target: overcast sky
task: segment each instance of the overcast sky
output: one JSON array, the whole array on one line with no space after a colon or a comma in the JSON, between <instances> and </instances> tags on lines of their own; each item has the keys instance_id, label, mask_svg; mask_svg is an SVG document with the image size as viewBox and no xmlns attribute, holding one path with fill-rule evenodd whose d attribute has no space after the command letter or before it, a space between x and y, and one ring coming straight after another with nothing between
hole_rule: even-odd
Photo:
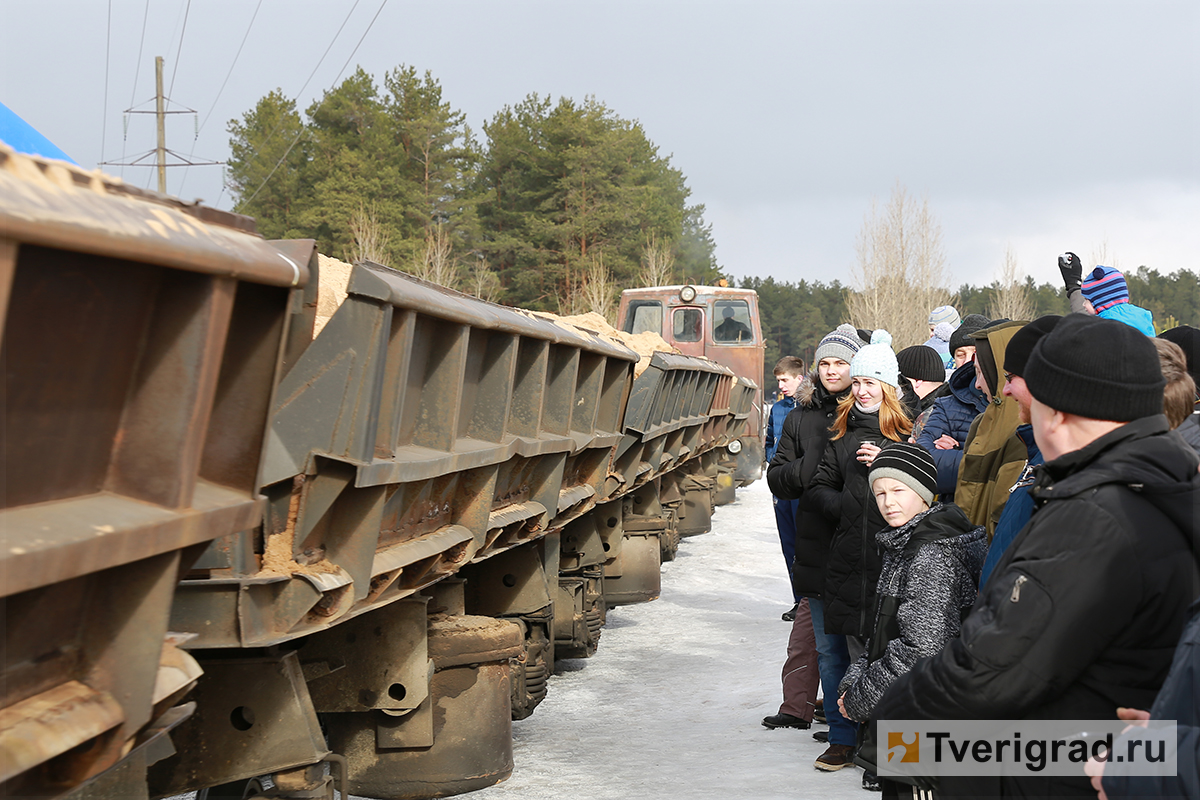
<instances>
[{"instance_id":1,"label":"overcast sky","mask_svg":"<svg viewBox=\"0 0 1200 800\"><path fill-rule=\"evenodd\" d=\"M122 117L131 105L153 110L154 55L165 56L167 92L176 105L199 113L168 118L168 148L210 161L228 157L227 123L276 87L305 107L359 64L377 78L400 63L430 71L476 132L498 110L531 94L598 98L622 117L640 120L648 135L687 177L693 201L705 204L722 266L732 275L774 276L778 281L849 279L856 237L873 198L884 202L897 182L928 201L943 227L952 285L993 281L1010 243L1024 272L1057 283L1056 255L1073 248L1086 260L1103 247L1121 269L1145 264L1165 272L1200 268L1200 2L971 2L787 2L442 0L422 3L400 0L44 0L1 0L0 100L87 168L152 150L155 143L153 115ZM229 208L218 166L169 170L168 191ZM153 187L154 169L124 169L125 179Z\"/></svg>"}]
</instances>

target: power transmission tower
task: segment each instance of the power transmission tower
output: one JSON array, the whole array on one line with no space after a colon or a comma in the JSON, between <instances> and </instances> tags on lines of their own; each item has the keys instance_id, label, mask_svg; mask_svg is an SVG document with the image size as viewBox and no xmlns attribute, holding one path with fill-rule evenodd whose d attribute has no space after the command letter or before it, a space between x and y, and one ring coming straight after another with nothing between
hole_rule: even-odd
<instances>
[{"instance_id":1,"label":"power transmission tower","mask_svg":"<svg viewBox=\"0 0 1200 800\"><path fill-rule=\"evenodd\" d=\"M166 167L220 165L224 163L220 161L197 161L166 148L165 119L166 115L175 114L196 114L196 110L185 107L177 110L168 110L167 104L173 102L163 93L163 58L158 55L155 60L156 85L155 110L140 110L137 106L125 110L124 114L152 114L156 115L157 144L155 149L121 161L102 161L101 165L156 167L158 172L158 191L163 194L167 194L166 183ZM172 156L176 161L168 162L167 155ZM152 155L155 161L148 161Z\"/></svg>"}]
</instances>

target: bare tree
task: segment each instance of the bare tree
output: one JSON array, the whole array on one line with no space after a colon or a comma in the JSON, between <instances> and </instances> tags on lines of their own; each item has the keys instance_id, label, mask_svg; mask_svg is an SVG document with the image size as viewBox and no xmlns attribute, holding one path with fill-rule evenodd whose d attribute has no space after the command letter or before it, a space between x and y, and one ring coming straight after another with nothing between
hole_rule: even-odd
<instances>
[{"instance_id":1,"label":"bare tree","mask_svg":"<svg viewBox=\"0 0 1200 800\"><path fill-rule=\"evenodd\" d=\"M652 235L650 239L643 247L641 268L637 277L638 285L648 287L670 285L672 281L674 269L674 256L670 243L659 240L656 235Z\"/></svg>"},{"instance_id":2,"label":"bare tree","mask_svg":"<svg viewBox=\"0 0 1200 800\"><path fill-rule=\"evenodd\" d=\"M950 303L953 296L945 286L945 257L940 226L930 210L928 199L916 200L898 182L887 205L881 212L874 201L856 242L856 263L851 273L858 288L847 293L847 306L851 320L857 327L872 329L885 328L892 334L895 350L921 343L929 339L928 314L933 308Z\"/></svg>"},{"instance_id":3,"label":"bare tree","mask_svg":"<svg viewBox=\"0 0 1200 800\"><path fill-rule=\"evenodd\" d=\"M1110 254L1107 237L1098 246L1090 251L1089 256L1089 260L1083 266L1085 277L1089 273L1098 265L1108 266L1119 270L1118 260L1115 254Z\"/></svg>"},{"instance_id":4,"label":"bare tree","mask_svg":"<svg viewBox=\"0 0 1200 800\"><path fill-rule=\"evenodd\" d=\"M360 204L358 210L352 214L349 222L351 237L351 251L348 259L353 263L366 260L385 265L389 264L391 257L391 239L389 231L380 223L374 202L368 207Z\"/></svg>"},{"instance_id":5,"label":"bare tree","mask_svg":"<svg viewBox=\"0 0 1200 800\"><path fill-rule=\"evenodd\" d=\"M988 311L991 319L1033 320L1034 304L1026 286L1023 273L1020 269L1011 244L1007 246L999 280L992 284L993 292Z\"/></svg>"},{"instance_id":6,"label":"bare tree","mask_svg":"<svg viewBox=\"0 0 1200 800\"><path fill-rule=\"evenodd\" d=\"M416 261L412 272L419 278L450 288L456 288L458 281L458 262L453 256L451 239L445 225L441 223L433 223L427 227L424 246L420 253L420 260Z\"/></svg>"},{"instance_id":7,"label":"bare tree","mask_svg":"<svg viewBox=\"0 0 1200 800\"><path fill-rule=\"evenodd\" d=\"M499 277L489 266L486 259L481 253L477 253L477 258L474 265L469 269L467 280L469 293L488 302L496 302L499 297L501 285Z\"/></svg>"},{"instance_id":8,"label":"bare tree","mask_svg":"<svg viewBox=\"0 0 1200 800\"><path fill-rule=\"evenodd\" d=\"M616 286L610 271L605 265L602 251L595 251L589 255L588 263L584 270L568 277L563 290L558 297L559 314L563 316L572 316L589 313L599 314L611 325L615 324L616 300Z\"/></svg>"}]
</instances>

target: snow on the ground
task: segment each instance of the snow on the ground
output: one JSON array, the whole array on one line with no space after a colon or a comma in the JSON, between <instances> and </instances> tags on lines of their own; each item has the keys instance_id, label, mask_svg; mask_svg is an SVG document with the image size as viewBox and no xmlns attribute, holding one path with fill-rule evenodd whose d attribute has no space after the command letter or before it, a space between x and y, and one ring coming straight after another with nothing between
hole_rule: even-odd
<instances>
[{"instance_id":1,"label":"snow on the ground","mask_svg":"<svg viewBox=\"0 0 1200 800\"><path fill-rule=\"evenodd\" d=\"M777 712L781 700L780 677L790 626L779 617L792 603L767 483L761 480L738 491L736 503L718 508L710 533L684 539L676 560L663 565L661 598L651 603L612 609L594 658L563 661L550 681L548 696L531 717L514 723L515 772L505 783L465 796L474 800L560 800L629 800L634 798L740 800L824 798L866 800L879 796L861 789L862 770L850 767L835 773L819 772L812 763L826 746L813 740L810 731L763 728L761 718Z\"/></svg>"}]
</instances>

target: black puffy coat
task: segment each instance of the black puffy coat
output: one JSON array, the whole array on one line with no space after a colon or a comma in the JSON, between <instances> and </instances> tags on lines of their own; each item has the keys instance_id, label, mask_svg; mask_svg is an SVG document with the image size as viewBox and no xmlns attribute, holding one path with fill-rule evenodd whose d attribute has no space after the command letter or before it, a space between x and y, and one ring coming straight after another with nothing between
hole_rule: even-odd
<instances>
[{"instance_id":1,"label":"black puffy coat","mask_svg":"<svg viewBox=\"0 0 1200 800\"><path fill-rule=\"evenodd\" d=\"M831 395L820 382L814 370L801 386L796 396L797 406L785 418L776 453L767 469L767 481L772 493L777 497L790 500L800 500L815 474L832 433L830 429L836 414L837 402L842 395ZM820 597L824 590L825 567L835 526L817 509L804 510L802 503L796 518L795 560L793 564L793 587L800 596Z\"/></svg>"},{"instance_id":2,"label":"black puffy coat","mask_svg":"<svg viewBox=\"0 0 1200 800\"><path fill-rule=\"evenodd\" d=\"M808 490L800 505L819 511L836 524L825 572L823 599L825 632L866 638L872 626L877 584L883 560L874 535L888 525L879 511L868 481L869 468L857 459L857 451L862 443L871 443L883 447L889 442L880 431L878 413L864 413L855 406L850 409L846 435L830 442Z\"/></svg>"},{"instance_id":3,"label":"black puffy coat","mask_svg":"<svg viewBox=\"0 0 1200 800\"><path fill-rule=\"evenodd\" d=\"M1031 493L1038 508L993 570L959 636L936 656L918 661L910 672L894 681L874 709L879 720L1010 719L1114 720L1116 707L1150 708L1169 670L1175 646L1188 618L1188 606L1200 591L1200 533L1196 526L1200 495L1197 455L1168 431L1166 418L1159 414L1124 425L1081 448L1037 467ZM1092 794L1086 775L1074 779L1039 776L941 780L944 796Z\"/></svg>"}]
</instances>

